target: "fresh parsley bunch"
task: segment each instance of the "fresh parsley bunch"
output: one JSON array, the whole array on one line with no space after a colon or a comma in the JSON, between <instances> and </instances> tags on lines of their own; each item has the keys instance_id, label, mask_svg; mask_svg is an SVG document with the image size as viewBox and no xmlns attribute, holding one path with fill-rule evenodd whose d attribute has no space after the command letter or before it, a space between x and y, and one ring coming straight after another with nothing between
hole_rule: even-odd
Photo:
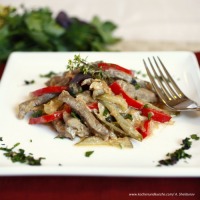
<instances>
[{"instance_id":1,"label":"fresh parsley bunch","mask_svg":"<svg viewBox=\"0 0 200 200\"><path fill-rule=\"evenodd\" d=\"M16 51L106 51L108 46L113 44L119 41L120 39L113 36L113 31L118 27L113 23L108 21L102 22L96 15L90 22L86 22L74 17L69 17L65 12L61 12L54 18L50 9L48 8L43 8L28 10L22 6L20 10L15 8L7 7L0 6L0 63L6 61L11 52Z\"/></svg>"}]
</instances>

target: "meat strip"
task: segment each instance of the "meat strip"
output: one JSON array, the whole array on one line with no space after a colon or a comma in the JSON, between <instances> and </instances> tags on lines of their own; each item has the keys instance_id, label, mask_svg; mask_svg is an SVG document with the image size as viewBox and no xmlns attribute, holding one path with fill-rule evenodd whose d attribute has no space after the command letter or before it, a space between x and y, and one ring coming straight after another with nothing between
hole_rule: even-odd
<instances>
[{"instance_id":1,"label":"meat strip","mask_svg":"<svg viewBox=\"0 0 200 200\"><path fill-rule=\"evenodd\" d=\"M69 133L73 132L76 135L80 137L87 137L89 134L89 129L82 123L81 122L78 118L71 117L71 115L69 113L65 112L63 113L63 117L65 124L66 129Z\"/></svg>"},{"instance_id":2,"label":"meat strip","mask_svg":"<svg viewBox=\"0 0 200 200\"><path fill-rule=\"evenodd\" d=\"M66 72L61 75L56 75L50 78L46 83L47 86L56 86L54 85L59 86L66 86L72 78L72 77L75 75L70 72Z\"/></svg>"},{"instance_id":3,"label":"meat strip","mask_svg":"<svg viewBox=\"0 0 200 200\"><path fill-rule=\"evenodd\" d=\"M59 94L52 93L48 93L50 94L45 94L38 97L24 102L19 105L18 117L19 119L23 119L25 115L29 112L33 110L34 107L38 106L47 102L57 96Z\"/></svg>"},{"instance_id":4,"label":"meat strip","mask_svg":"<svg viewBox=\"0 0 200 200\"><path fill-rule=\"evenodd\" d=\"M105 140L107 140L108 139L110 134L110 130L108 129L98 121L95 117L89 110L85 104L81 101L79 101L75 98L70 95L67 91L63 91L59 96L58 99L68 104L76 113L80 115L80 116L86 124L87 126L93 133L102 138Z\"/></svg>"},{"instance_id":5,"label":"meat strip","mask_svg":"<svg viewBox=\"0 0 200 200\"><path fill-rule=\"evenodd\" d=\"M122 80L117 80L117 82L130 97L135 98L142 100L146 102L153 103L158 101L156 94L149 90L145 88L142 88L136 89L135 86Z\"/></svg>"},{"instance_id":6,"label":"meat strip","mask_svg":"<svg viewBox=\"0 0 200 200\"><path fill-rule=\"evenodd\" d=\"M74 139L75 135L72 134L67 131L66 128L65 123L61 120L56 120L52 122L53 126L56 130L58 133L58 137L63 137L71 139Z\"/></svg>"},{"instance_id":7,"label":"meat strip","mask_svg":"<svg viewBox=\"0 0 200 200\"><path fill-rule=\"evenodd\" d=\"M133 77L133 76L118 70L113 69L109 69L105 71L109 74L109 76L113 78L120 79L124 80L130 83L132 81Z\"/></svg>"}]
</instances>

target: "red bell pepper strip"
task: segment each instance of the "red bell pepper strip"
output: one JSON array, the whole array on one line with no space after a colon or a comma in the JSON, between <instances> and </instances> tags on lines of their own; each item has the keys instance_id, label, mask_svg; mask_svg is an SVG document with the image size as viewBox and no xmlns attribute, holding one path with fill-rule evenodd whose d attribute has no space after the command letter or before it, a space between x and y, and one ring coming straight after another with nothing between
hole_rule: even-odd
<instances>
[{"instance_id":1,"label":"red bell pepper strip","mask_svg":"<svg viewBox=\"0 0 200 200\"><path fill-rule=\"evenodd\" d=\"M63 114L63 111L57 111L52 114L40 116L41 117L31 118L29 120L29 124L35 124L46 123L54 121L54 120L62 118Z\"/></svg>"},{"instance_id":2,"label":"red bell pepper strip","mask_svg":"<svg viewBox=\"0 0 200 200\"><path fill-rule=\"evenodd\" d=\"M143 139L149 135L150 135L151 131L150 133L150 124L151 120L145 120L143 126L144 127L141 127L137 128L138 132L142 135Z\"/></svg>"},{"instance_id":3,"label":"red bell pepper strip","mask_svg":"<svg viewBox=\"0 0 200 200\"><path fill-rule=\"evenodd\" d=\"M71 113L72 109L71 108L68 104L64 104L63 112L64 111L68 113Z\"/></svg>"},{"instance_id":4,"label":"red bell pepper strip","mask_svg":"<svg viewBox=\"0 0 200 200\"><path fill-rule=\"evenodd\" d=\"M143 116L149 117L151 114L151 119L155 121L161 122L162 123L170 121L171 117L170 115L163 112L162 111L147 107L144 106L144 104L130 97L117 82L113 82L110 86L111 89L115 95L117 95L121 94L126 101L128 105L133 107L139 110L141 110Z\"/></svg>"},{"instance_id":5,"label":"red bell pepper strip","mask_svg":"<svg viewBox=\"0 0 200 200\"><path fill-rule=\"evenodd\" d=\"M93 103L89 103L88 102L87 107L91 110L97 109L98 111L98 103L96 102L91 102Z\"/></svg>"},{"instance_id":6,"label":"red bell pepper strip","mask_svg":"<svg viewBox=\"0 0 200 200\"><path fill-rule=\"evenodd\" d=\"M116 64L111 63L107 63L101 62L99 64L98 62L98 67L102 69L103 70L113 69L118 70L125 73L133 76L134 75L132 70L130 70Z\"/></svg>"},{"instance_id":7,"label":"red bell pepper strip","mask_svg":"<svg viewBox=\"0 0 200 200\"><path fill-rule=\"evenodd\" d=\"M137 109L142 109L144 105L142 105L144 104L134 99L127 95L125 91L122 88L117 82L114 82L109 86L114 94L117 95L121 94L126 101L128 105L133 107Z\"/></svg>"},{"instance_id":8,"label":"red bell pepper strip","mask_svg":"<svg viewBox=\"0 0 200 200\"><path fill-rule=\"evenodd\" d=\"M48 123L58 119L61 119L63 117L63 113L64 111L68 113L71 113L71 108L67 105L65 105L63 110L54 112L55 113L39 116L41 117L31 118L29 120L29 124L35 124Z\"/></svg>"},{"instance_id":9,"label":"red bell pepper strip","mask_svg":"<svg viewBox=\"0 0 200 200\"><path fill-rule=\"evenodd\" d=\"M51 93L60 93L64 90L65 90L69 89L65 86L50 86L46 87L36 90L30 93L34 96L40 96L44 94Z\"/></svg>"},{"instance_id":10,"label":"red bell pepper strip","mask_svg":"<svg viewBox=\"0 0 200 200\"><path fill-rule=\"evenodd\" d=\"M157 121L162 123L170 121L170 120L172 117L168 114L158 110L152 108L144 107L141 109L142 115L143 115L147 117L153 119L151 120Z\"/></svg>"}]
</instances>

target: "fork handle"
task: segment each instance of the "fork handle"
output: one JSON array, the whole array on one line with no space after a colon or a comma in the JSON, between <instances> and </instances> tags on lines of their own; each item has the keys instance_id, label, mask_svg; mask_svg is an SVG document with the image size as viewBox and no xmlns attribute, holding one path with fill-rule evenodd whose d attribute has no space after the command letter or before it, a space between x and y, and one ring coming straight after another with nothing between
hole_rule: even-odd
<instances>
[{"instance_id":1,"label":"fork handle","mask_svg":"<svg viewBox=\"0 0 200 200\"><path fill-rule=\"evenodd\" d=\"M200 111L200 106L193 108L189 108L177 109L175 110L182 111Z\"/></svg>"}]
</instances>

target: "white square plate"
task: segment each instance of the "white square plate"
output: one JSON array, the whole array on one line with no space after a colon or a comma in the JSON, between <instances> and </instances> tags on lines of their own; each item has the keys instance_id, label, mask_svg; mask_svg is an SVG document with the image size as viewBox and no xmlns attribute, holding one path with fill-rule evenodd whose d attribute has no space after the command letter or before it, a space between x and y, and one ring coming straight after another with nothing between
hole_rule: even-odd
<instances>
[{"instance_id":1,"label":"white square plate","mask_svg":"<svg viewBox=\"0 0 200 200\"><path fill-rule=\"evenodd\" d=\"M0 109L1 113L0 128L0 136L4 140L0 142L0 146L4 145L11 147L16 143L20 142L20 146L16 147L24 149L26 153L33 153L35 158L44 157L47 159L42 160L42 166L35 167L17 163L13 163L3 155L4 151L0 151L0 175L79 175L102 176L167 176L178 177L185 176L200 177L200 141L194 141L191 149L187 152L193 156L186 161L181 161L176 165L168 167L157 167L158 161L165 158L166 154L180 148L180 143L184 138L193 134L200 134L200 112L185 112L174 118L174 125L169 125L161 126L149 137L142 142L134 142L134 149L119 149L112 147L78 147L74 146L75 142L67 139L55 139L56 133L50 127L43 125L29 125L27 118L20 120L16 118L16 112L18 104L28 99L29 93L34 90L43 87L47 79L40 77L40 74L45 74L51 71L58 72L63 72L66 68L68 59L73 59L74 54L79 54L79 52L53 53L54 52L40 53L28 53L18 52L11 55L9 59L1 81L0 90ZM80 52L81 56L89 61L93 61L102 60L106 62L112 62L134 70L145 72L142 59L156 55L160 56L166 66L186 95L196 101L200 104L200 71L194 54L190 52L99 52ZM23 80L35 80L35 84L25 85ZM90 157L85 157L85 151L95 151Z\"/></svg>"}]
</instances>

